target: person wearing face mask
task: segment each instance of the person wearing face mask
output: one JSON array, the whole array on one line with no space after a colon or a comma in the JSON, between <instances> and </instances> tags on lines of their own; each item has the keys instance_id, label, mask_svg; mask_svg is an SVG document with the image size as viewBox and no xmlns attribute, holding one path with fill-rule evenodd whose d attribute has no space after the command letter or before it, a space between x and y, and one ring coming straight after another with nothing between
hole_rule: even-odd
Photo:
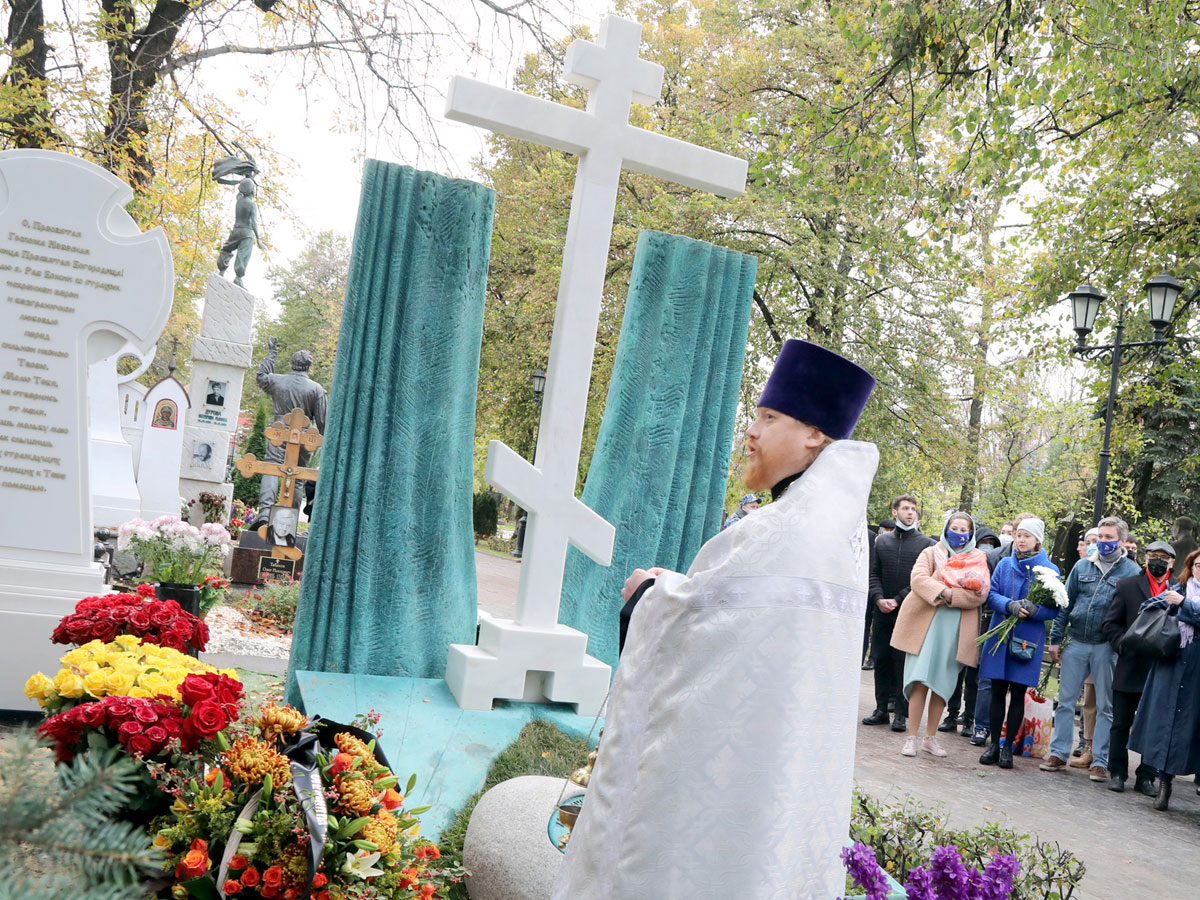
<instances>
[{"instance_id":1,"label":"person wearing face mask","mask_svg":"<svg viewBox=\"0 0 1200 900\"><path fill-rule=\"evenodd\" d=\"M992 578L987 602L993 613L989 629L998 626L1007 616L1014 615L1019 619L1010 636L998 647L998 638L994 636L984 643L980 656L980 677L992 679L989 714L991 744L978 761L983 765L997 765L1005 769L1013 768L1014 743L1024 717L1026 688L1039 683L1045 636L1044 622L1054 617L1055 609L1030 603L1026 597L1035 577L1033 569L1040 566L1059 572L1042 547L1046 528L1042 519L1032 516L1018 522L1012 553L1001 562ZM999 747L1001 725L1007 726L1005 747Z\"/></svg>"},{"instance_id":2,"label":"person wearing face mask","mask_svg":"<svg viewBox=\"0 0 1200 900\"><path fill-rule=\"evenodd\" d=\"M1169 659L1156 660L1151 666L1129 739L1129 746L1141 754L1143 764L1157 769L1158 787L1154 808L1160 811L1168 810L1174 776L1200 772L1200 550L1194 550L1186 558L1185 570L1190 574L1182 594L1176 591L1166 591L1148 601L1146 605L1164 605L1176 620L1180 635L1179 651Z\"/></svg>"},{"instance_id":3,"label":"person wearing face mask","mask_svg":"<svg viewBox=\"0 0 1200 900\"><path fill-rule=\"evenodd\" d=\"M1181 587L1173 579L1175 549L1162 540L1151 543L1147 549L1147 564L1143 572L1117 583L1113 599L1103 619L1103 631L1113 649L1119 654L1113 677L1113 721L1110 740L1109 765L1109 790L1123 792L1128 775L1128 738L1154 656L1122 648L1122 641L1141 609L1151 598L1162 597L1167 600L1180 596ZM1136 770L1135 791L1151 796L1155 795L1155 768L1143 760Z\"/></svg>"},{"instance_id":4,"label":"person wearing face mask","mask_svg":"<svg viewBox=\"0 0 1200 900\"><path fill-rule=\"evenodd\" d=\"M907 736L900 754L911 757L917 755L919 727L928 701L927 732L919 747L937 758L948 755L937 741L936 730L947 699L954 691L962 665L973 665L977 658L978 615L971 613L983 604L990 582L985 554L976 547L975 522L965 511L950 514L939 542L922 551L911 570L909 597L899 612L891 642L894 649L904 652L903 689L908 701Z\"/></svg>"},{"instance_id":5,"label":"person wearing face mask","mask_svg":"<svg viewBox=\"0 0 1200 900\"><path fill-rule=\"evenodd\" d=\"M982 747L987 745L990 733L991 680L976 670L976 690L972 716L973 728L963 731L964 736L970 734L970 743L974 746ZM1012 520L1004 522L998 537L999 547L985 551L990 572L994 575L1001 561L1011 555L1014 537L1018 523L1029 518L1036 518L1032 512L1024 512L1019 514ZM986 603L981 608L981 630L986 630L986 622L991 616L991 610Z\"/></svg>"},{"instance_id":6,"label":"person wearing face mask","mask_svg":"<svg viewBox=\"0 0 1200 900\"><path fill-rule=\"evenodd\" d=\"M1066 581L1069 605L1057 615L1050 636L1050 651L1053 661L1061 661L1059 703L1055 713L1050 755L1040 768L1048 773L1065 770L1073 739L1075 710L1086 677L1093 676L1096 702L1096 721L1089 779L1098 782L1107 781L1112 717L1112 682L1117 654L1104 636L1103 622L1119 581L1139 574L1139 567L1122 551L1122 542L1128 539L1128 526L1118 517L1106 517L1098 523L1097 556L1078 561ZM1064 650L1060 647L1068 633L1071 639Z\"/></svg>"}]
</instances>

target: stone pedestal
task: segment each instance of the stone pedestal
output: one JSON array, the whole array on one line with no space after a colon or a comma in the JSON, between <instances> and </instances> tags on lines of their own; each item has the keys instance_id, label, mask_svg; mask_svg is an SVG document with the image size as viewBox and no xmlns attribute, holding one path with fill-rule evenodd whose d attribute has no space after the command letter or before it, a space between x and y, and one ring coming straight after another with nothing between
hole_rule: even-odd
<instances>
[{"instance_id":1,"label":"stone pedestal","mask_svg":"<svg viewBox=\"0 0 1200 900\"><path fill-rule=\"evenodd\" d=\"M463 864L472 874L465 883L471 900L549 900L555 878L564 856L550 841L547 826L564 783L563 779L540 776L523 776L500 783L481 797L472 813L463 845ZM569 785L567 796L581 792L577 785Z\"/></svg>"},{"instance_id":2,"label":"stone pedestal","mask_svg":"<svg viewBox=\"0 0 1200 900\"><path fill-rule=\"evenodd\" d=\"M517 625L513 620L494 618L481 611L479 617L479 636L477 645L451 644L446 671L446 681L460 708L467 710L490 710L495 699L518 700L528 702L550 701L574 704L577 714L586 716L599 714L607 694L611 673L608 665L586 654L588 635L562 624L541 628Z\"/></svg>"},{"instance_id":3,"label":"stone pedestal","mask_svg":"<svg viewBox=\"0 0 1200 900\"><path fill-rule=\"evenodd\" d=\"M213 273L208 279L201 333L193 342L192 377L189 393L191 405L187 415L180 458L179 493L185 501L196 500L202 492L215 493L225 497L227 524L232 502L233 485L227 482L228 458L240 408L245 370L252 362L251 332L254 309L254 295Z\"/></svg>"}]
</instances>

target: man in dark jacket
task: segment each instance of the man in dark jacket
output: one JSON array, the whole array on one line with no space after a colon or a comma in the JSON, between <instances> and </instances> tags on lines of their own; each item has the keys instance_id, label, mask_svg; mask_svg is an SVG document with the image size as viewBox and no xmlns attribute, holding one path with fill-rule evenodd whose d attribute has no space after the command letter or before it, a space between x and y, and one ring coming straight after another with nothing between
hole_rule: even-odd
<instances>
[{"instance_id":1,"label":"man in dark jacket","mask_svg":"<svg viewBox=\"0 0 1200 900\"><path fill-rule=\"evenodd\" d=\"M1169 591L1180 592L1180 586L1173 579L1175 549L1162 540L1151 543L1147 549L1147 564L1141 573L1118 581L1102 624L1104 636L1119 655L1113 676L1112 727L1110 734L1109 769L1109 790L1123 792L1128 776L1128 737L1153 659L1148 655L1122 650L1122 640L1144 604L1151 598ZM1155 782L1156 770L1142 762L1136 770L1135 790L1148 796L1156 796Z\"/></svg>"},{"instance_id":2,"label":"man in dark jacket","mask_svg":"<svg viewBox=\"0 0 1200 900\"><path fill-rule=\"evenodd\" d=\"M913 496L906 494L895 498L891 508L896 530L891 533L880 534L871 545L868 600L875 604L872 626L871 641L874 652L876 708L872 715L862 720L865 725L887 724L889 702L893 702L895 711L891 729L900 733L907 729L906 717L907 703L903 695L903 675L904 653L891 647L890 643L900 606L909 592L909 581L912 569L920 553L935 541L919 531L917 503Z\"/></svg>"}]
</instances>

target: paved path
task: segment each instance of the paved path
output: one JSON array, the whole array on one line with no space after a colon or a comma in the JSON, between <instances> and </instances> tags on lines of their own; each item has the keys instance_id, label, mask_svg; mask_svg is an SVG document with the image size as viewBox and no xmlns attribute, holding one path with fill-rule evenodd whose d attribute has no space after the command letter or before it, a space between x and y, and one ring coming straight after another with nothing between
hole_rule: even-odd
<instances>
[{"instance_id":1,"label":"paved path","mask_svg":"<svg viewBox=\"0 0 1200 900\"><path fill-rule=\"evenodd\" d=\"M509 557L477 550L475 554L477 585L479 608L498 618L514 618L516 609L516 603L520 574L520 561Z\"/></svg>"}]
</instances>

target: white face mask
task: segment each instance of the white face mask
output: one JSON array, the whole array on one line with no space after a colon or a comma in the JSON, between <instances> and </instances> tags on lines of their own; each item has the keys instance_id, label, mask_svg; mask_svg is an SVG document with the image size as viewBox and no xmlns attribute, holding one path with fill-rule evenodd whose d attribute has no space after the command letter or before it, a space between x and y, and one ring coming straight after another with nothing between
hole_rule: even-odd
<instances>
[{"instance_id":1,"label":"white face mask","mask_svg":"<svg viewBox=\"0 0 1200 900\"><path fill-rule=\"evenodd\" d=\"M1001 548L1007 550L1013 544L1013 535L1002 533L999 537Z\"/></svg>"}]
</instances>

